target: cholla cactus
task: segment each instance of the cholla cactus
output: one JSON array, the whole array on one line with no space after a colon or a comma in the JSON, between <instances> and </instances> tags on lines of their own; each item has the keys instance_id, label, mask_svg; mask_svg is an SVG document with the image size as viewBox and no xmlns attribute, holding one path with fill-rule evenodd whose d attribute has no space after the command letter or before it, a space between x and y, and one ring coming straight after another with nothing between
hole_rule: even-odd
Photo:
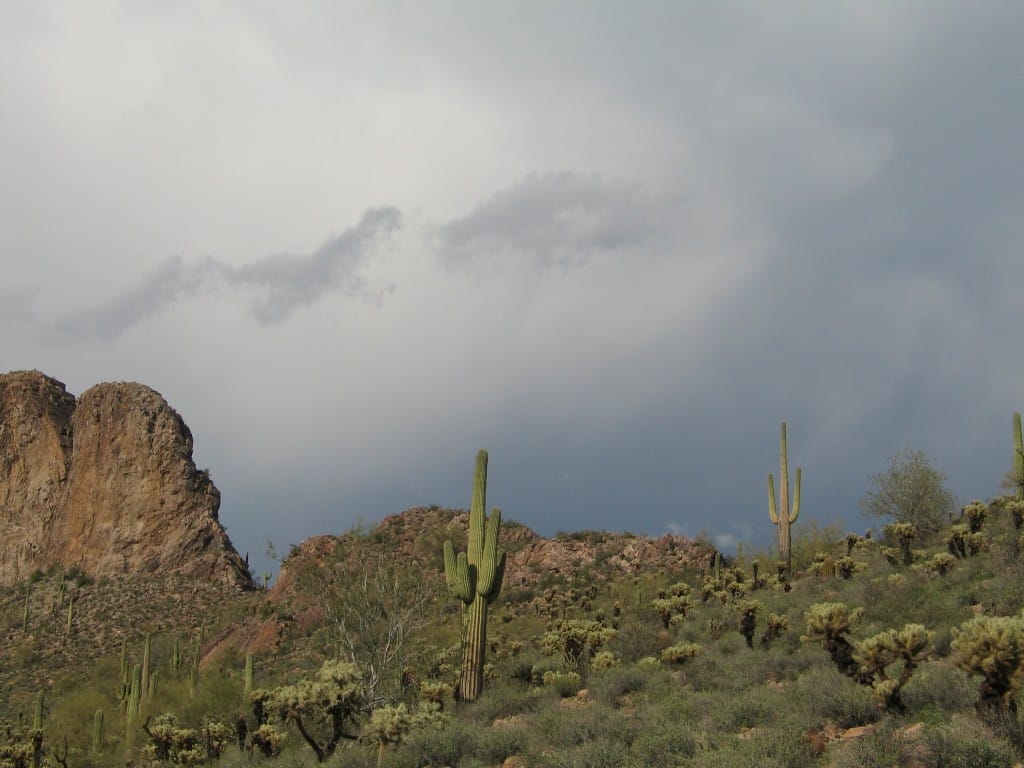
<instances>
[{"instance_id":1,"label":"cholla cactus","mask_svg":"<svg viewBox=\"0 0 1024 768\"><path fill-rule=\"evenodd\" d=\"M1007 503L1005 508L1010 514L1014 527L1019 531L1024 523L1024 501L1014 500Z\"/></svg>"},{"instance_id":2,"label":"cholla cactus","mask_svg":"<svg viewBox=\"0 0 1024 768\"><path fill-rule=\"evenodd\" d=\"M904 711L900 691L909 679L917 665L928 658L934 651L932 644L934 633L919 624L906 624L901 630L891 629L856 643L853 657L860 666L863 679L872 686L876 700L884 709L891 711ZM898 677L891 677L886 668L898 662L902 664Z\"/></svg>"},{"instance_id":3,"label":"cholla cactus","mask_svg":"<svg viewBox=\"0 0 1024 768\"><path fill-rule=\"evenodd\" d=\"M843 603L824 602L812 605L804 615L806 626L806 634L801 636L801 642L818 642L829 654L839 670L846 675L859 679L859 665L853 660L853 648L846 637L852 626L863 614L863 610L859 608L851 610Z\"/></svg>"},{"instance_id":4,"label":"cholla cactus","mask_svg":"<svg viewBox=\"0 0 1024 768\"><path fill-rule=\"evenodd\" d=\"M854 548L860 540L860 537L855 533L850 532L845 538L846 548L847 548L846 555L851 556Z\"/></svg>"},{"instance_id":5,"label":"cholla cactus","mask_svg":"<svg viewBox=\"0 0 1024 768\"><path fill-rule=\"evenodd\" d=\"M772 612L770 612L766 619L766 628L760 640L761 645L766 647L771 641L781 636L782 632L789 630L790 626L788 620L785 616Z\"/></svg>"},{"instance_id":6,"label":"cholla cactus","mask_svg":"<svg viewBox=\"0 0 1024 768\"><path fill-rule=\"evenodd\" d=\"M606 651L600 651L594 655L591 661L591 667L596 670L602 670L620 666L620 661L613 652L605 650Z\"/></svg>"},{"instance_id":7,"label":"cholla cactus","mask_svg":"<svg viewBox=\"0 0 1024 768\"><path fill-rule=\"evenodd\" d=\"M441 681L434 682L428 681L422 681L420 684L420 695L426 701L438 705L443 709L445 701L453 695L454 689L452 685Z\"/></svg>"},{"instance_id":8,"label":"cholla cactus","mask_svg":"<svg viewBox=\"0 0 1024 768\"><path fill-rule=\"evenodd\" d=\"M188 766L201 764L206 757L200 734L196 729L178 727L177 719L172 713L164 713L154 718L152 724L144 723L143 728L150 740L143 750L148 759L162 765Z\"/></svg>"},{"instance_id":9,"label":"cholla cactus","mask_svg":"<svg viewBox=\"0 0 1024 768\"><path fill-rule=\"evenodd\" d=\"M606 627L599 622L588 620L564 620L556 623L552 629L544 633L540 639L541 651L546 655L561 655L569 669L583 677L593 656L609 641L617 634L616 630Z\"/></svg>"},{"instance_id":10,"label":"cholla cactus","mask_svg":"<svg viewBox=\"0 0 1024 768\"><path fill-rule=\"evenodd\" d=\"M665 596L652 600L652 606L661 618L666 629L672 624L678 624L680 620L685 619L694 605L690 597L690 587L684 583L678 583L673 585L666 591Z\"/></svg>"},{"instance_id":11,"label":"cholla cactus","mask_svg":"<svg viewBox=\"0 0 1024 768\"><path fill-rule=\"evenodd\" d=\"M962 524L954 524L951 528L945 539L949 553L955 557L963 559L967 557L967 538L969 534L969 530L967 526Z\"/></svg>"},{"instance_id":12,"label":"cholla cactus","mask_svg":"<svg viewBox=\"0 0 1024 768\"><path fill-rule=\"evenodd\" d=\"M956 558L950 554L945 552L941 552L935 554L926 565L927 570L939 576L943 576L949 573L952 569L956 562Z\"/></svg>"},{"instance_id":13,"label":"cholla cactus","mask_svg":"<svg viewBox=\"0 0 1024 768\"><path fill-rule=\"evenodd\" d=\"M989 540L985 533L979 531L967 534L966 539L967 550L969 555L973 556L983 552L989 551Z\"/></svg>"},{"instance_id":14,"label":"cholla cactus","mask_svg":"<svg viewBox=\"0 0 1024 768\"><path fill-rule=\"evenodd\" d=\"M884 533L886 539L897 543L902 559L903 564L907 566L911 565L913 561L913 553L911 549L911 544L918 535L918 531L915 525L911 523L901 522L896 522L885 526Z\"/></svg>"},{"instance_id":15,"label":"cholla cactus","mask_svg":"<svg viewBox=\"0 0 1024 768\"><path fill-rule=\"evenodd\" d=\"M364 678L362 671L356 664L335 660L325 661L313 680L303 680L296 684L282 687L271 691L268 703L282 721L293 723L304 740L316 755L319 763L332 755L341 739L355 738L345 732L345 721L353 721L365 704ZM326 722L329 734L325 742L321 743L311 735L307 723L318 720ZM260 691L251 694L254 699Z\"/></svg>"},{"instance_id":16,"label":"cholla cactus","mask_svg":"<svg viewBox=\"0 0 1024 768\"><path fill-rule=\"evenodd\" d=\"M386 706L373 710L362 734L362 739L378 746L377 767L382 765L385 750L388 745L401 743L412 731L425 727L444 723L444 716L437 704L421 703L417 711L411 713L403 702L395 706Z\"/></svg>"},{"instance_id":17,"label":"cholla cactus","mask_svg":"<svg viewBox=\"0 0 1024 768\"><path fill-rule=\"evenodd\" d=\"M851 579L856 572L864 567L864 564L847 555L840 557L835 560L835 568L836 572L842 579L847 580Z\"/></svg>"},{"instance_id":18,"label":"cholla cactus","mask_svg":"<svg viewBox=\"0 0 1024 768\"><path fill-rule=\"evenodd\" d=\"M740 615L739 630L744 637L748 647L753 648L753 639L756 629L756 616L762 607L757 601L744 599L739 601L735 606Z\"/></svg>"},{"instance_id":19,"label":"cholla cactus","mask_svg":"<svg viewBox=\"0 0 1024 768\"><path fill-rule=\"evenodd\" d=\"M973 675L980 675L984 678L979 689L980 696L976 707L980 715L1000 710L1016 712L1015 698L1024 675L1024 620L1020 616L1004 617L981 616L970 620L953 630L954 638L951 644L951 659L955 665Z\"/></svg>"},{"instance_id":20,"label":"cholla cactus","mask_svg":"<svg viewBox=\"0 0 1024 768\"><path fill-rule=\"evenodd\" d=\"M974 500L962 508L962 517L966 522L971 533L976 533L980 531L988 515L988 508L982 501Z\"/></svg>"},{"instance_id":21,"label":"cholla cactus","mask_svg":"<svg viewBox=\"0 0 1024 768\"><path fill-rule=\"evenodd\" d=\"M222 756L224 752L234 737L234 732L228 725L218 720L205 718L202 731L207 754L207 763L215 760Z\"/></svg>"},{"instance_id":22,"label":"cholla cactus","mask_svg":"<svg viewBox=\"0 0 1024 768\"><path fill-rule=\"evenodd\" d=\"M251 743L266 757L272 758L279 755L287 735L271 724L263 723L258 726L251 734Z\"/></svg>"},{"instance_id":23,"label":"cholla cactus","mask_svg":"<svg viewBox=\"0 0 1024 768\"><path fill-rule=\"evenodd\" d=\"M701 649L700 645L692 643L680 643L668 647L663 650L660 657L662 662L667 664L679 666L697 655Z\"/></svg>"}]
</instances>

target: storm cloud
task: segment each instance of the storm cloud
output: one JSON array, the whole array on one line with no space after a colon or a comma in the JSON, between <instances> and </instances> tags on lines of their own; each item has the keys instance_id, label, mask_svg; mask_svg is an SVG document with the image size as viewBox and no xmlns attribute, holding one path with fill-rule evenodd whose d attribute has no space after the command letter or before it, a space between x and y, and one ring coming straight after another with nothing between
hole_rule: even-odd
<instances>
[{"instance_id":1,"label":"storm cloud","mask_svg":"<svg viewBox=\"0 0 1024 768\"><path fill-rule=\"evenodd\" d=\"M779 422L788 422L790 463L804 471L802 524L864 526L856 505L888 454L909 446L930 455L961 500L994 496L1009 462L1010 414L1024 407L1020 243L1024 237L1024 78L1024 9L1008 4L602 4L312 4L297 7L183 3L165 7L14 6L0 10L0 47L7 63L0 81L0 240L5 282L0 298L0 368L41 368L79 391L99 380L131 377L159 389L190 423L199 455L223 491L223 519L240 547L257 557L267 537L282 545L424 503L466 505L475 449L491 450L490 498L510 517L541 529L626 528L648 533L705 531L721 544L770 545L764 478L776 468Z\"/></svg>"}]
</instances>

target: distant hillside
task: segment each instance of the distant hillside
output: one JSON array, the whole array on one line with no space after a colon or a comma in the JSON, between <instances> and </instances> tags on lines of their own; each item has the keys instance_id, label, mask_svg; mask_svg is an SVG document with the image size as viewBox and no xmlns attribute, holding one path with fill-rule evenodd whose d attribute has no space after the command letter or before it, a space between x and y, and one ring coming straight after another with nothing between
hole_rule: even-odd
<instances>
[{"instance_id":1,"label":"distant hillside","mask_svg":"<svg viewBox=\"0 0 1024 768\"><path fill-rule=\"evenodd\" d=\"M276 653L292 645L295 633L300 635L324 623L313 595L308 594L308 585L297 583L296 574L358 556L368 542L377 552L405 564L411 571L420 571L422 578L443 583L443 542L449 538L459 547L464 547L468 520L468 511L434 507L417 507L389 516L368 531L311 537L295 547L286 558L260 613L225 631L213 651ZM654 572L677 575L707 573L716 552L710 545L670 533L656 539L629 533L590 531L559 534L551 538L542 537L528 527L514 521L503 520L500 541L509 558L501 602L509 607L528 604L548 611L553 603L576 599L578 592L596 584L606 584ZM567 583L575 586L554 597L548 586Z\"/></svg>"}]
</instances>

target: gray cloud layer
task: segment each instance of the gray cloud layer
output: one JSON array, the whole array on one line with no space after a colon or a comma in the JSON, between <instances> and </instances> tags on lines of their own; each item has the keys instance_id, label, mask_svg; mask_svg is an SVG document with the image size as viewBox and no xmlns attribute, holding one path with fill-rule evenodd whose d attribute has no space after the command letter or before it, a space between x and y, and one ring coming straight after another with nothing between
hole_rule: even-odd
<instances>
[{"instance_id":1,"label":"gray cloud layer","mask_svg":"<svg viewBox=\"0 0 1024 768\"><path fill-rule=\"evenodd\" d=\"M75 311L56 321L47 336L53 343L66 344L87 341L106 341L116 338L157 312L222 283L237 289L254 289L259 295L252 305L252 313L262 324L271 325L284 321L298 308L309 305L330 292L357 297L367 290L361 271L370 258L373 248L401 227L401 213L392 206L367 210L356 225L331 238L308 255L277 254L240 266L234 266L210 259L188 265L180 256L169 257L152 273L127 290L90 309Z\"/></svg>"},{"instance_id":2,"label":"gray cloud layer","mask_svg":"<svg viewBox=\"0 0 1024 768\"><path fill-rule=\"evenodd\" d=\"M662 223L658 219L666 213L645 196L639 187L603 179L600 175L565 172L532 174L514 185L496 193L465 216L441 226L437 235L435 247L449 265L463 265L485 261L496 265L510 258L541 266L579 266L592 255L640 247L655 238Z\"/></svg>"},{"instance_id":3,"label":"gray cloud layer","mask_svg":"<svg viewBox=\"0 0 1024 768\"><path fill-rule=\"evenodd\" d=\"M1020 244L1024 237L1024 77L1024 7L1011 4L874 3L832 4L528 3L503 6L444 3L353 6L313 3L294 13L272 6L189 6L111 14L82 10L67 24L38 5L0 19L0 42L11 63L0 83L0 144L8 154L0 183L0 246L8 285L40 285L38 293L5 291L0 352L9 367L40 367L81 387L115 376L138 378L164 391L189 421L224 492L224 520L254 553L267 536L286 543L418 503L466 504L474 449L492 450L492 497L509 515L545 530L608 527L660 533L667 528L770 541L763 478L776 467L779 421L789 423L791 465L804 468L804 524L837 520L858 528L857 501L887 453L908 446L931 454L962 498L993 495L1008 463L1009 414L1024 407ZM251 259L267 243L306 242L339 207L357 212L376 199L391 202L311 253ZM43 308L114 296L48 325ZM345 298L372 295L379 280L402 287L379 308ZM97 283L104 273L131 276L121 292ZM66 345L38 345L33 322ZM187 254L143 267L140 255ZM198 343L213 334L231 339L231 349ZM189 299L203 312L175 310ZM378 258L384 240L396 258Z\"/></svg>"}]
</instances>

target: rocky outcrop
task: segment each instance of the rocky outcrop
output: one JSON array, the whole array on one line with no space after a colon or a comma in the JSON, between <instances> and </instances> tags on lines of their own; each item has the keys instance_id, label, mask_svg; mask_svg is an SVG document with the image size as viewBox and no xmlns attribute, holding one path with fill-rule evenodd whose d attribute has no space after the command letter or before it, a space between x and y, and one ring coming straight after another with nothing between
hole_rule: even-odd
<instances>
[{"instance_id":1,"label":"rocky outcrop","mask_svg":"<svg viewBox=\"0 0 1024 768\"><path fill-rule=\"evenodd\" d=\"M146 573L174 573L245 587L251 586L248 570L217 519L221 496L206 472L197 470L192 459L192 435L180 416L156 391L137 383L104 383L87 390L76 402L61 382L35 371L0 374L0 578L4 583L23 578L36 569L77 566L94 577Z\"/></svg>"}]
</instances>

